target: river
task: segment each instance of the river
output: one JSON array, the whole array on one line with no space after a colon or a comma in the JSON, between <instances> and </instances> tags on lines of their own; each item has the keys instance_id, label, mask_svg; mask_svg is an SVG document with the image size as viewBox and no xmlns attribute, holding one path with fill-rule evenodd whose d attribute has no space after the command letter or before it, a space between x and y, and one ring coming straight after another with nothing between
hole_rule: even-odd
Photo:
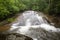
<instances>
[{"instance_id":1,"label":"river","mask_svg":"<svg viewBox=\"0 0 60 40\"><path fill-rule=\"evenodd\" d=\"M21 14L23 15L21 15L17 18L16 22L15 22L10 26L12 27L8 30L10 34L11 33L17 33L25 35L30 37L34 40L60 40L60 36L57 35L60 35L59 32L60 34L60 29L56 28L54 27L56 26L51 25L44 16L43 13L34 11L26 11Z\"/></svg>"}]
</instances>

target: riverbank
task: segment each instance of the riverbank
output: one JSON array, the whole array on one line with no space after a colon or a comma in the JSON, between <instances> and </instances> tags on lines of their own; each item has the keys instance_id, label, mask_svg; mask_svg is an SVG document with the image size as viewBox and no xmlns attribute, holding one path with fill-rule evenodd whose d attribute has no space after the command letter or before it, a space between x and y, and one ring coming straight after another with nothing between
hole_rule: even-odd
<instances>
[{"instance_id":1,"label":"riverbank","mask_svg":"<svg viewBox=\"0 0 60 40\"><path fill-rule=\"evenodd\" d=\"M48 20L52 23L54 23L54 26L58 28L60 28L60 17L58 17L46 14Z\"/></svg>"},{"instance_id":2,"label":"riverbank","mask_svg":"<svg viewBox=\"0 0 60 40\"><path fill-rule=\"evenodd\" d=\"M21 13L18 13L13 16L9 18L2 21L0 21L0 32L3 32L9 30L12 24Z\"/></svg>"}]
</instances>

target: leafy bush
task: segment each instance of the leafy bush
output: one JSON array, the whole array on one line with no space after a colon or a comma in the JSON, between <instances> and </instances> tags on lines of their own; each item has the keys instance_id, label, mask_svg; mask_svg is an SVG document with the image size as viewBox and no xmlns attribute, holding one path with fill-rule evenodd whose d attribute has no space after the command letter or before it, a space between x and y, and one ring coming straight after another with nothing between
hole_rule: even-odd
<instances>
[{"instance_id":1,"label":"leafy bush","mask_svg":"<svg viewBox=\"0 0 60 40\"><path fill-rule=\"evenodd\" d=\"M0 4L0 19L6 18L4 17L6 16L10 13L9 12L6 7L2 4Z\"/></svg>"},{"instance_id":2,"label":"leafy bush","mask_svg":"<svg viewBox=\"0 0 60 40\"><path fill-rule=\"evenodd\" d=\"M24 10L25 9L25 5L24 4L20 4L19 0L0 0L0 20L2 20L10 17L9 16L9 15L19 12L20 10Z\"/></svg>"}]
</instances>

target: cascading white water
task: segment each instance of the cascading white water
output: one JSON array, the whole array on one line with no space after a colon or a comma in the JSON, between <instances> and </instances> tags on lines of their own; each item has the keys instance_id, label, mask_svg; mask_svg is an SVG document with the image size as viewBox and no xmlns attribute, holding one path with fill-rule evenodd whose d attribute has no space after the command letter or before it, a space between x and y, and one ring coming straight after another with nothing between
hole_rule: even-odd
<instances>
[{"instance_id":1,"label":"cascading white water","mask_svg":"<svg viewBox=\"0 0 60 40\"><path fill-rule=\"evenodd\" d=\"M42 15L39 16L38 14L39 14L38 12L35 11L26 11L20 16L20 18L19 18L20 20L19 19L17 23L12 24L10 31L12 31L12 30L17 29L17 31L15 32L26 35L27 33L28 35L31 33L31 30L30 30L31 28L35 28L36 29L36 28L43 28L44 30L46 30L46 31L53 31L53 32L56 32L58 30L55 27L49 24L46 20L46 19L44 19ZM36 37L33 36L32 38L35 40L38 40ZM40 13L41 14L41 13ZM18 29L17 28L18 28ZM34 32L33 32L34 33ZM37 35L37 34L36 35Z\"/></svg>"}]
</instances>

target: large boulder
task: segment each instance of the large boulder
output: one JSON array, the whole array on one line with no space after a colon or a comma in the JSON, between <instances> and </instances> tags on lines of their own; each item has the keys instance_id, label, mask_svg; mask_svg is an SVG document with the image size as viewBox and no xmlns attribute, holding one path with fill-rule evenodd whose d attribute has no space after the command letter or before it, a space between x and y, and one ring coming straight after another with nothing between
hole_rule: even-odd
<instances>
[{"instance_id":1,"label":"large boulder","mask_svg":"<svg viewBox=\"0 0 60 40\"><path fill-rule=\"evenodd\" d=\"M33 40L33 39L24 35L16 33L11 33L9 34L0 34L0 40Z\"/></svg>"}]
</instances>

